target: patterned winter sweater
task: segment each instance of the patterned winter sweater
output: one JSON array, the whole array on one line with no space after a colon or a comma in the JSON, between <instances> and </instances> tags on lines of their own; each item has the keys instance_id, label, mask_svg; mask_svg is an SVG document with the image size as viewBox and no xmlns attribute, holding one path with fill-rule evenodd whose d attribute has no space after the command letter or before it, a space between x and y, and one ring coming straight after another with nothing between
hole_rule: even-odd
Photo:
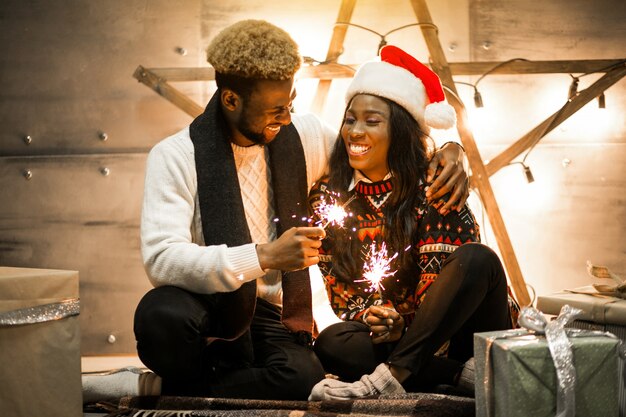
<instances>
[{"instance_id":1,"label":"patterned winter sweater","mask_svg":"<svg viewBox=\"0 0 626 417\"><path fill-rule=\"evenodd\" d=\"M380 291L372 291L369 283L360 276L343 279L337 276L333 267L333 248L339 232L346 234L351 254L356 263L357 270L362 271L373 244L378 251L381 247L383 226L385 222L383 210L392 190L392 183L389 178L379 182L358 181L346 195L337 199L343 201L351 200L344 209L351 215L345 219L343 227L332 224L326 226L327 237L323 241L319 266L322 272L331 304L336 314L344 320L360 320L365 310L372 305L382 305L394 308L405 317L405 321L409 324L430 286L437 278L443 262L457 247L465 243L480 241L479 229L473 215L466 205L461 212L453 211L442 217L432 205L424 204L414 209L417 225L412 245L406 248L391 248L387 256L391 257L399 250L409 250L414 261L408 269L399 269L393 261L390 269L396 273L383 279ZM327 178L323 178L312 187L309 199L310 208L314 214L321 201L332 203L338 194L328 188Z\"/></svg>"}]
</instances>

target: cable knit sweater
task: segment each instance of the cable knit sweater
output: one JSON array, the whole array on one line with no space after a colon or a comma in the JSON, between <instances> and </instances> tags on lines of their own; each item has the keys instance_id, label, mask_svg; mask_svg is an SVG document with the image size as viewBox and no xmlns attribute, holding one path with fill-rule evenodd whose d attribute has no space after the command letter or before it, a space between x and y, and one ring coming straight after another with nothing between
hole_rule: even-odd
<instances>
[{"instance_id":1,"label":"cable knit sweater","mask_svg":"<svg viewBox=\"0 0 626 417\"><path fill-rule=\"evenodd\" d=\"M156 144L147 158L144 197L141 222L141 246L144 265L151 283L155 286L173 285L197 293L209 294L234 291L246 282L257 279L259 296L281 305L280 292L276 287L278 282L275 277L265 280L266 272L260 268L255 246L257 242L234 247L223 245L205 246L198 202L197 181L193 146L188 127ZM306 160L307 180L309 188L324 172L336 133L312 114L291 116L301 139ZM264 211L266 217L271 215L271 206L254 201L258 184L253 181L242 181L242 174L238 173L245 210ZM243 150L235 148L237 169L246 169L245 164L259 162L257 158L238 155ZM258 230L258 225L251 224L249 215L246 217L251 231ZM260 234L267 233L266 241L272 238L271 230L266 229ZM258 181L268 181L267 174L262 174ZM269 199L272 194L264 193Z\"/></svg>"}]
</instances>

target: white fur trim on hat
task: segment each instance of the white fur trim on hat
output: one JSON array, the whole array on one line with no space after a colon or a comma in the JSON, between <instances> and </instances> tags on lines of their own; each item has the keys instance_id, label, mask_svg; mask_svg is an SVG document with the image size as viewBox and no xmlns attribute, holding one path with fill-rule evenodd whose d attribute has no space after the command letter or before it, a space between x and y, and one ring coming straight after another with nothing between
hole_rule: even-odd
<instances>
[{"instance_id":1,"label":"white fur trim on hat","mask_svg":"<svg viewBox=\"0 0 626 417\"><path fill-rule=\"evenodd\" d=\"M423 83L409 71L389 63L378 61L364 63L357 71L353 79L346 92L346 105L350 102L355 95L362 94L369 94L389 99L395 102L404 108L417 120L420 125L424 125L424 119L425 95Z\"/></svg>"},{"instance_id":2,"label":"white fur trim on hat","mask_svg":"<svg viewBox=\"0 0 626 417\"><path fill-rule=\"evenodd\" d=\"M453 107L445 102L435 102L437 103L432 103L426 106L424 113L424 119L426 124L431 127L437 129L447 129L453 126L456 122L456 113Z\"/></svg>"}]
</instances>

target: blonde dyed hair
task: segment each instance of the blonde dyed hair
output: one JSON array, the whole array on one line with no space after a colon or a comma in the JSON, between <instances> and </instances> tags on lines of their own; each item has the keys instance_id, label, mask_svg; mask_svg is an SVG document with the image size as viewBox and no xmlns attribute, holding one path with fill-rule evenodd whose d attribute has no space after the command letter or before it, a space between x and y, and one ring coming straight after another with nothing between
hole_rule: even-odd
<instances>
[{"instance_id":1,"label":"blonde dyed hair","mask_svg":"<svg viewBox=\"0 0 626 417\"><path fill-rule=\"evenodd\" d=\"M214 68L216 72L223 74L234 75L245 78L277 80L284 80L292 78L301 65L302 59L298 50L298 46L286 31L264 20L245 20L236 23L224 29L212 40L207 49L207 60Z\"/></svg>"}]
</instances>

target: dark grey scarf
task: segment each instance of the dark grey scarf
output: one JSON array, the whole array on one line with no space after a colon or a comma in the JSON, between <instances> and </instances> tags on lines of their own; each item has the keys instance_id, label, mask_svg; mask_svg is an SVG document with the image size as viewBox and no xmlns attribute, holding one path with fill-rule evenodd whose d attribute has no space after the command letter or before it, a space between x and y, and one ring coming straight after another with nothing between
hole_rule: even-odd
<instances>
[{"instance_id":1,"label":"dark grey scarf","mask_svg":"<svg viewBox=\"0 0 626 417\"><path fill-rule=\"evenodd\" d=\"M205 245L217 245L238 246L252 242L247 223L232 149L228 136L228 129L221 109L218 89L208 104L204 112L193 121L190 127L190 134L195 150L195 163L197 172L199 201ZM270 166L274 196L274 204L278 217L277 230L279 235L289 228L303 224L301 219L307 216L307 187L305 158L299 135L292 123L291 124L282 128L276 138L269 144ZM283 272L282 282L283 292L283 307L282 320L287 328L295 332L312 332L311 296L308 269L287 273ZM244 284L234 292L217 294L218 303L225 313L222 320L219 337L226 339L235 339L248 328L254 313L256 298L256 280Z\"/></svg>"}]
</instances>

